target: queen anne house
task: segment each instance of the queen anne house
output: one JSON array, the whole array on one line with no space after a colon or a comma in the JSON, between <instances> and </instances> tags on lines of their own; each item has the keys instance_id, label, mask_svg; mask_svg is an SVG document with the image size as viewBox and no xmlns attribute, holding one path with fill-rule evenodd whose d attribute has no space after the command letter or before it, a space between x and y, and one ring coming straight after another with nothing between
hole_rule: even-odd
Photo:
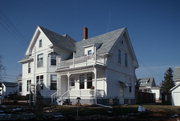
<instances>
[{"instance_id":1,"label":"queen anne house","mask_svg":"<svg viewBox=\"0 0 180 121\"><path fill-rule=\"evenodd\" d=\"M135 86L136 80L135 69L138 68L138 64L130 39L128 33L127 28L123 28L112 31L92 38L88 38L88 31L87 27L83 28L83 40L79 41L76 41L66 34L65 35L61 35L42 27L38 26L32 38L25 54L25 58L24 58L19 62L22 63L22 95L26 95L31 93L35 95L38 90L46 101L51 101L52 103L63 104L66 102L73 104L77 103L77 99L81 99L81 104L97 104L103 102L108 99L118 99L118 104L122 104L129 103L127 104L135 103Z\"/></svg>"}]
</instances>

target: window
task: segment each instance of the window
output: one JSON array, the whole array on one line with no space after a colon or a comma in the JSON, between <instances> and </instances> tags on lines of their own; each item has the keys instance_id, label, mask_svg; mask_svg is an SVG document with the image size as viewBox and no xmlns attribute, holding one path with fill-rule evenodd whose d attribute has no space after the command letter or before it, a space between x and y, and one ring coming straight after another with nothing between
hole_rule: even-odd
<instances>
[{"instance_id":1,"label":"window","mask_svg":"<svg viewBox=\"0 0 180 121\"><path fill-rule=\"evenodd\" d=\"M121 50L118 50L118 63L121 64Z\"/></svg>"},{"instance_id":2,"label":"window","mask_svg":"<svg viewBox=\"0 0 180 121\"><path fill-rule=\"evenodd\" d=\"M73 79L70 80L70 85L71 87L75 86L75 80Z\"/></svg>"},{"instance_id":3,"label":"window","mask_svg":"<svg viewBox=\"0 0 180 121\"><path fill-rule=\"evenodd\" d=\"M28 73L31 73L31 63L29 61L28 66Z\"/></svg>"},{"instance_id":4,"label":"window","mask_svg":"<svg viewBox=\"0 0 180 121\"><path fill-rule=\"evenodd\" d=\"M30 91L31 81L32 80L27 80L27 91Z\"/></svg>"},{"instance_id":5,"label":"window","mask_svg":"<svg viewBox=\"0 0 180 121\"><path fill-rule=\"evenodd\" d=\"M92 50L88 50L88 55L92 55L92 53L93 55Z\"/></svg>"},{"instance_id":6,"label":"window","mask_svg":"<svg viewBox=\"0 0 180 121\"><path fill-rule=\"evenodd\" d=\"M90 89L92 86L92 74L87 74L87 89Z\"/></svg>"},{"instance_id":7,"label":"window","mask_svg":"<svg viewBox=\"0 0 180 121\"><path fill-rule=\"evenodd\" d=\"M128 62L127 53L125 53L125 66L128 67Z\"/></svg>"},{"instance_id":8,"label":"window","mask_svg":"<svg viewBox=\"0 0 180 121\"><path fill-rule=\"evenodd\" d=\"M51 54L51 65L56 65L56 54Z\"/></svg>"},{"instance_id":9,"label":"window","mask_svg":"<svg viewBox=\"0 0 180 121\"><path fill-rule=\"evenodd\" d=\"M42 90L43 88L43 75L41 75L40 78L40 86Z\"/></svg>"},{"instance_id":10,"label":"window","mask_svg":"<svg viewBox=\"0 0 180 121\"><path fill-rule=\"evenodd\" d=\"M43 39L39 40L39 48L42 47L42 40Z\"/></svg>"},{"instance_id":11,"label":"window","mask_svg":"<svg viewBox=\"0 0 180 121\"><path fill-rule=\"evenodd\" d=\"M79 77L80 89L84 89L84 79L85 79L84 75L80 75Z\"/></svg>"},{"instance_id":12,"label":"window","mask_svg":"<svg viewBox=\"0 0 180 121\"><path fill-rule=\"evenodd\" d=\"M129 92L132 92L132 86L129 86Z\"/></svg>"},{"instance_id":13,"label":"window","mask_svg":"<svg viewBox=\"0 0 180 121\"><path fill-rule=\"evenodd\" d=\"M51 75L50 80L51 81L50 86L50 90L57 90L57 75L53 74L55 75Z\"/></svg>"},{"instance_id":14,"label":"window","mask_svg":"<svg viewBox=\"0 0 180 121\"><path fill-rule=\"evenodd\" d=\"M36 84L39 84L39 76L36 76Z\"/></svg>"},{"instance_id":15,"label":"window","mask_svg":"<svg viewBox=\"0 0 180 121\"><path fill-rule=\"evenodd\" d=\"M19 83L19 92L22 92L22 83Z\"/></svg>"},{"instance_id":16,"label":"window","mask_svg":"<svg viewBox=\"0 0 180 121\"><path fill-rule=\"evenodd\" d=\"M39 75L41 76L36 76L36 81L37 85L40 85L40 88L43 89L43 75Z\"/></svg>"},{"instance_id":17,"label":"window","mask_svg":"<svg viewBox=\"0 0 180 121\"><path fill-rule=\"evenodd\" d=\"M43 54L39 54L38 56L37 54L37 67L42 67L43 65Z\"/></svg>"}]
</instances>

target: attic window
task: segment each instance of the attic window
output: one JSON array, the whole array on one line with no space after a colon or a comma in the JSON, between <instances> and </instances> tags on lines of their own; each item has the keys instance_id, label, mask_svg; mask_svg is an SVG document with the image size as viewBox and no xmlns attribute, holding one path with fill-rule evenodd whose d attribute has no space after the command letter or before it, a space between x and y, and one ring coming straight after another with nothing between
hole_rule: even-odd
<instances>
[{"instance_id":1,"label":"attic window","mask_svg":"<svg viewBox=\"0 0 180 121\"><path fill-rule=\"evenodd\" d=\"M88 50L88 53L86 54L91 55L93 54L92 51L93 50Z\"/></svg>"},{"instance_id":2,"label":"attic window","mask_svg":"<svg viewBox=\"0 0 180 121\"><path fill-rule=\"evenodd\" d=\"M122 46L124 43L123 39L121 42Z\"/></svg>"},{"instance_id":3,"label":"attic window","mask_svg":"<svg viewBox=\"0 0 180 121\"><path fill-rule=\"evenodd\" d=\"M40 39L39 42L39 47L42 47L42 39Z\"/></svg>"},{"instance_id":4,"label":"attic window","mask_svg":"<svg viewBox=\"0 0 180 121\"><path fill-rule=\"evenodd\" d=\"M95 47L94 49L94 46L86 46L88 47L84 47L84 55L93 55Z\"/></svg>"}]
</instances>

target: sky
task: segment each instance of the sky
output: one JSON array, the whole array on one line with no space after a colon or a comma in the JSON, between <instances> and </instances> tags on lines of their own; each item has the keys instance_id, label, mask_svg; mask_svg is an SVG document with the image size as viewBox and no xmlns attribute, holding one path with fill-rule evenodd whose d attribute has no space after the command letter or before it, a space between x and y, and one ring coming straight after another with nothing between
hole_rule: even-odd
<instances>
[{"instance_id":1,"label":"sky","mask_svg":"<svg viewBox=\"0 0 180 121\"><path fill-rule=\"evenodd\" d=\"M136 71L137 78L148 77L154 77L157 84L158 84L163 80L165 71L170 67L174 68L174 67L180 66L180 2L179 0L0 0L0 54L3 58L2 62L6 68L6 72L5 81L16 81L16 76L21 73L22 68L20 63L17 62L22 59L37 26L39 25L54 31L60 34L68 34L77 41L82 40L82 29L85 25L89 30L89 37L93 37L122 27L127 27L136 56L140 67Z\"/></svg>"}]
</instances>

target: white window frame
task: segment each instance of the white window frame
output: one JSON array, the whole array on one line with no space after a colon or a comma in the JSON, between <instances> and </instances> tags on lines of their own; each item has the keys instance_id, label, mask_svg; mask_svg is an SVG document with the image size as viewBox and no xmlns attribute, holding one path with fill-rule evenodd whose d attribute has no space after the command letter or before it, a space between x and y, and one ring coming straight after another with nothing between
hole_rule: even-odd
<instances>
[{"instance_id":1,"label":"white window frame","mask_svg":"<svg viewBox=\"0 0 180 121\"><path fill-rule=\"evenodd\" d=\"M57 74L51 74L50 77L50 90L57 90ZM52 88L52 84L56 84L56 88L54 88L56 89ZM55 78L55 79L54 80L54 78Z\"/></svg>"},{"instance_id":2,"label":"white window frame","mask_svg":"<svg viewBox=\"0 0 180 121\"><path fill-rule=\"evenodd\" d=\"M40 39L39 42L39 48L43 47L42 46L42 39Z\"/></svg>"},{"instance_id":3,"label":"white window frame","mask_svg":"<svg viewBox=\"0 0 180 121\"><path fill-rule=\"evenodd\" d=\"M37 56L37 67L43 67L43 53L39 54Z\"/></svg>"}]
</instances>

